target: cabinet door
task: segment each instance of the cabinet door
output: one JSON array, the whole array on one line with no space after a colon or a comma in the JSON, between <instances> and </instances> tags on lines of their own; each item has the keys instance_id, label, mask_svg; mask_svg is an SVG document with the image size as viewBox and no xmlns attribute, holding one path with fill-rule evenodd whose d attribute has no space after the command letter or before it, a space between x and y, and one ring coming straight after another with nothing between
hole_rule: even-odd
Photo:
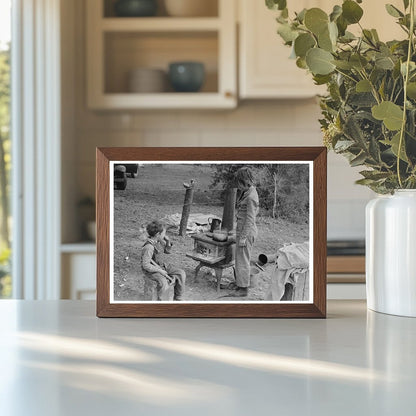
<instances>
[{"instance_id":1,"label":"cabinet door","mask_svg":"<svg viewBox=\"0 0 416 416\"><path fill-rule=\"evenodd\" d=\"M96 255L91 253L65 253L62 257L62 298L76 300L95 300L96 284Z\"/></svg>"},{"instance_id":2,"label":"cabinet door","mask_svg":"<svg viewBox=\"0 0 416 416\"><path fill-rule=\"evenodd\" d=\"M314 86L310 74L296 66L295 61L289 58L292 50L284 45L282 40L277 34L277 24L275 18L278 12L268 10L263 0L239 0L240 36L239 62L240 68L239 73L240 77L239 86L241 98L304 98L324 93L326 88ZM394 18L388 15L385 8L385 4L379 0L366 0L360 5L364 10L364 15L361 22L364 27L377 29L381 40L386 41L396 38L401 39L404 33L396 23ZM329 13L335 4L342 4L341 0L299 0L288 3L291 12L313 7L319 7ZM392 0L388 2L396 5L399 9L403 9L403 0ZM352 25L347 29L357 34L361 31L359 25Z\"/></svg>"},{"instance_id":3,"label":"cabinet door","mask_svg":"<svg viewBox=\"0 0 416 416\"><path fill-rule=\"evenodd\" d=\"M406 35L404 31L395 23L396 19L388 14L385 7L387 3L392 4L402 11L403 9L403 0L390 0L385 2L378 0L365 0L360 6L364 9L364 14L360 22L363 27L370 29L375 28L379 35L380 40L384 41L384 42L395 39L404 39ZM349 30L356 34L360 31L358 25L349 26Z\"/></svg>"},{"instance_id":4,"label":"cabinet door","mask_svg":"<svg viewBox=\"0 0 416 416\"><path fill-rule=\"evenodd\" d=\"M267 9L264 1L239 0L240 26L240 47L239 51L240 77L240 98L302 98L314 96L323 90L313 84L311 75L296 66L295 60L289 58L292 50L285 45L277 33L276 12ZM330 11L331 7L324 7L329 0L322 1L316 0L300 0L296 2L296 10L313 7L321 7Z\"/></svg>"}]
</instances>

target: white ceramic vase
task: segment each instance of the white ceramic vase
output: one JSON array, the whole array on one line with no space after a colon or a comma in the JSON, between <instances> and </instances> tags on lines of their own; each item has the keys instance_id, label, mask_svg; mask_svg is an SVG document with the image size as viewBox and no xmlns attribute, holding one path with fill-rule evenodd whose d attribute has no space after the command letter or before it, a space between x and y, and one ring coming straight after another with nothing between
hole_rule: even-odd
<instances>
[{"instance_id":1,"label":"white ceramic vase","mask_svg":"<svg viewBox=\"0 0 416 416\"><path fill-rule=\"evenodd\" d=\"M367 204L366 211L366 276L367 304L368 308L378 312L403 316L416 317L416 190L398 190L391 196L380 196Z\"/></svg>"}]
</instances>

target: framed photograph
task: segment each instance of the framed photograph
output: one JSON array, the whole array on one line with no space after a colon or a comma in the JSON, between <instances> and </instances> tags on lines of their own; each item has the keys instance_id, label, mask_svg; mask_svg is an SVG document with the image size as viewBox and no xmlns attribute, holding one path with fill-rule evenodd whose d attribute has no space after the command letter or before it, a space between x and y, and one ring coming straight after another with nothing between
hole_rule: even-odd
<instances>
[{"instance_id":1,"label":"framed photograph","mask_svg":"<svg viewBox=\"0 0 416 416\"><path fill-rule=\"evenodd\" d=\"M327 150L323 147L163 148L97 148L97 317L159 317L324 318L326 314L326 158Z\"/></svg>"}]
</instances>

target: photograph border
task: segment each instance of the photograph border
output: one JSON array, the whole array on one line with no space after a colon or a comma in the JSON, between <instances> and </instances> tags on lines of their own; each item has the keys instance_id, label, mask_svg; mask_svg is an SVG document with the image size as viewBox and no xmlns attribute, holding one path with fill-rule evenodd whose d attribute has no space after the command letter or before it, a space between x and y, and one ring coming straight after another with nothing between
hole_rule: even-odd
<instances>
[{"instance_id":1,"label":"photograph border","mask_svg":"<svg viewBox=\"0 0 416 416\"><path fill-rule=\"evenodd\" d=\"M97 243L97 317L143 317L248 318L326 318L326 213L327 151L325 147L244 147L236 148L220 147L188 148L184 147L168 148L136 147L132 148L96 148L96 159ZM110 303L110 253L111 245L110 196L111 176L110 167L111 161L128 161L151 161L157 163L163 163L183 161L190 162L219 162L245 161L254 163L265 161L282 162L289 161L312 162L313 182L313 248L313 301L309 303L285 302L249 303L241 302L229 303L217 302L139 303Z\"/></svg>"}]
</instances>

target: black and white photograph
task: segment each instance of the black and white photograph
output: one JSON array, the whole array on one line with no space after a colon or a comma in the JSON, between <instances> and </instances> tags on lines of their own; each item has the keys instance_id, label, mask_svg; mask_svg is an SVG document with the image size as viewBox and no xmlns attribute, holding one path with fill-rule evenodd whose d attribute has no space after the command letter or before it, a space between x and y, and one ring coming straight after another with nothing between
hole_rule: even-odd
<instances>
[{"instance_id":1,"label":"black and white photograph","mask_svg":"<svg viewBox=\"0 0 416 416\"><path fill-rule=\"evenodd\" d=\"M313 238L312 220L313 164L307 161L261 162L194 162L110 161L110 303L240 302L255 303L313 303L313 256L311 250Z\"/></svg>"}]
</instances>

